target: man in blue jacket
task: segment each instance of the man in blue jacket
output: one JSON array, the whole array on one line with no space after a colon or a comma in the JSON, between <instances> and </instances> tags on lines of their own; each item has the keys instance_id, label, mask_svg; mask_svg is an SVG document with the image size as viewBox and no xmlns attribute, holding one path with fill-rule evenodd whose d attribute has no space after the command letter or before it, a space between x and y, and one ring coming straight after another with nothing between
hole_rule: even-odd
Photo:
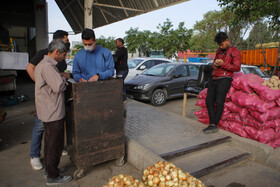
<instances>
[{"instance_id":1,"label":"man in blue jacket","mask_svg":"<svg viewBox=\"0 0 280 187\"><path fill-rule=\"evenodd\" d=\"M75 55L73 63L73 77L76 82L92 82L100 80L106 80L113 76L114 74L114 68L115 70L113 57L111 51L96 44L95 34L93 30L88 28L83 30L82 35L82 41L84 45L84 48Z\"/></svg>"}]
</instances>

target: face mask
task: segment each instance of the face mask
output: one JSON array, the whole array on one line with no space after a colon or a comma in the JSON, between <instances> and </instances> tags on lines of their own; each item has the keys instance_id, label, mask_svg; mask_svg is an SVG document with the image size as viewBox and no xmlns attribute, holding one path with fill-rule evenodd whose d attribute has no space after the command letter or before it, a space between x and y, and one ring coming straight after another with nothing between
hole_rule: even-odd
<instances>
[{"instance_id":1,"label":"face mask","mask_svg":"<svg viewBox=\"0 0 280 187\"><path fill-rule=\"evenodd\" d=\"M91 52L95 49L95 45L91 45L93 46L84 46L85 50L89 52Z\"/></svg>"}]
</instances>

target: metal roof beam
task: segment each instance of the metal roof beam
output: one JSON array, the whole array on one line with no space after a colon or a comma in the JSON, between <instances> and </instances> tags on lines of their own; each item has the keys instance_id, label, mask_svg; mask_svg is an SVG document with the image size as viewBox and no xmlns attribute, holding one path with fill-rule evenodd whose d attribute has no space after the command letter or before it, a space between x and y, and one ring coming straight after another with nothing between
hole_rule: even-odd
<instances>
[{"instance_id":1,"label":"metal roof beam","mask_svg":"<svg viewBox=\"0 0 280 187\"><path fill-rule=\"evenodd\" d=\"M101 13L103 17L107 24L109 23L109 22L105 14L104 15L104 11L101 9L98 10L101 12ZM97 0L96 1L98 4ZM97 8L99 8L98 6Z\"/></svg>"},{"instance_id":2,"label":"metal roof beam","mask_svg":"<svg viewBox=\"0 0 280 187\"><path fill-rule=\"evenodd\" d=\"M125 10L123 10L126 16L126 17L130 17L129 16L127 12L127 10L123 9ZM119 4L120 3L122 7L125 7L122 1L123 0L119 0Z\"/></svg>"},{"instance_id":3,"label":"metal roof beam","mask_svg":"<svg viewBox=\"0 0 280 187\"><path fill-rule=\"evenodd\" d=\"M142 12L146 12L143 10L137 9L125 7L118 6L105 4L95 3L93 4L96 6L100 6L112 8L120 9L133 11Z\"/></svg>"},{"instance_id":4,"label":"metal roof beam","mask_svg":"<svg viewBox=\"0 0 280 187\"><path fill-rule=\"evenodd\" d=\"M122 19L120 18L119 18L114 15L108 11L107 11L104 9L100 7L95 7L101 10L112 17L119 21L120 20Z\"/></svg>"},{"instance_id":5,"label":"metal roof beam","mask_svg":"<svg viewBox=\"0 0 280 187\"><path fill-rule=\"evenodd\" d=\"M72 10L70 6L69 8L68 8L70 13L73 17L73 18L78 26L78 28L79 26L82 32L83 28L78 19L74 12ZM63 0L62 1L63 3Z\"/></svg>"}]
</instances>

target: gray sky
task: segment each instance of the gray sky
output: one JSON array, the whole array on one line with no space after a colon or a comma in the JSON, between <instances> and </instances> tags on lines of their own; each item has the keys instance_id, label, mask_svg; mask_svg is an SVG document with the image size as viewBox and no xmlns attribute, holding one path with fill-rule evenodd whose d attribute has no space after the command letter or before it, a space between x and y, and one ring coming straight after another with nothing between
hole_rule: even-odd
<instances>
[{"instance_id":1,"label":"gray sky","mask_svg":"<svg viewBox=\"0 0 280 187\"><path fill-rule=\"evenodd\" d=\"M125 32L131 28L135 28L138 27L140 31L144 30L157 31L157 27L159 23L163 23L168 17L173 24L174 28L176 28L180 22L185 22L185 28L191 29L196 22L203 19L203 15L209 11L217 10L221 10L216 0L193 0L175 5L155 11L144 14L121 21L105 26L95 29L94 30L97 38L103 35L103 36L107 37L112 36L117 38L125 36ZM47 0L48 6L49 32L53 32L59 29L68 31L72 31L70 26L61 12L54 0ZM81 39L80 34L69 36L70 42L75 41L80 41ZM49 38L53 38L50 35Z\"/></svg>"}]
</instances>

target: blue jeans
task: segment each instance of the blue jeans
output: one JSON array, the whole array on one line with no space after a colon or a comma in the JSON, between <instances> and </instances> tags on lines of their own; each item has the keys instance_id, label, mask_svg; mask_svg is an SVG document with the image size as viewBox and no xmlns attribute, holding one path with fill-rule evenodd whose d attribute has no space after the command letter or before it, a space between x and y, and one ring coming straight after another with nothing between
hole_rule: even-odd
<instances>
[{"instance_id":1,"label":"blue jeans","mask_svg":"<svg viewBox=\"0 0 280 187\"><path fill-rule=\"evenodd\" d=\"M124 71L116 71L117 78L118 76L119 75L123 75L121 77L123 80L123 99L125 102L126 98L126 89L124 85L124 80L127 76L128 74L128 70Z\"/></svg>"},{"instance_id":2,"label":"blue jeans","mask_svg":"<svg viewBox=\"0 0 280 187\"><path fill-rule=\"evenodd\" d=\"M31 142L31 148L30 157L33 158L40 158L41 145L44 131L44 127L43 122L39 119L38 118L36 114L35 122L32 133Z\"/></svg>"}]
</instances>

